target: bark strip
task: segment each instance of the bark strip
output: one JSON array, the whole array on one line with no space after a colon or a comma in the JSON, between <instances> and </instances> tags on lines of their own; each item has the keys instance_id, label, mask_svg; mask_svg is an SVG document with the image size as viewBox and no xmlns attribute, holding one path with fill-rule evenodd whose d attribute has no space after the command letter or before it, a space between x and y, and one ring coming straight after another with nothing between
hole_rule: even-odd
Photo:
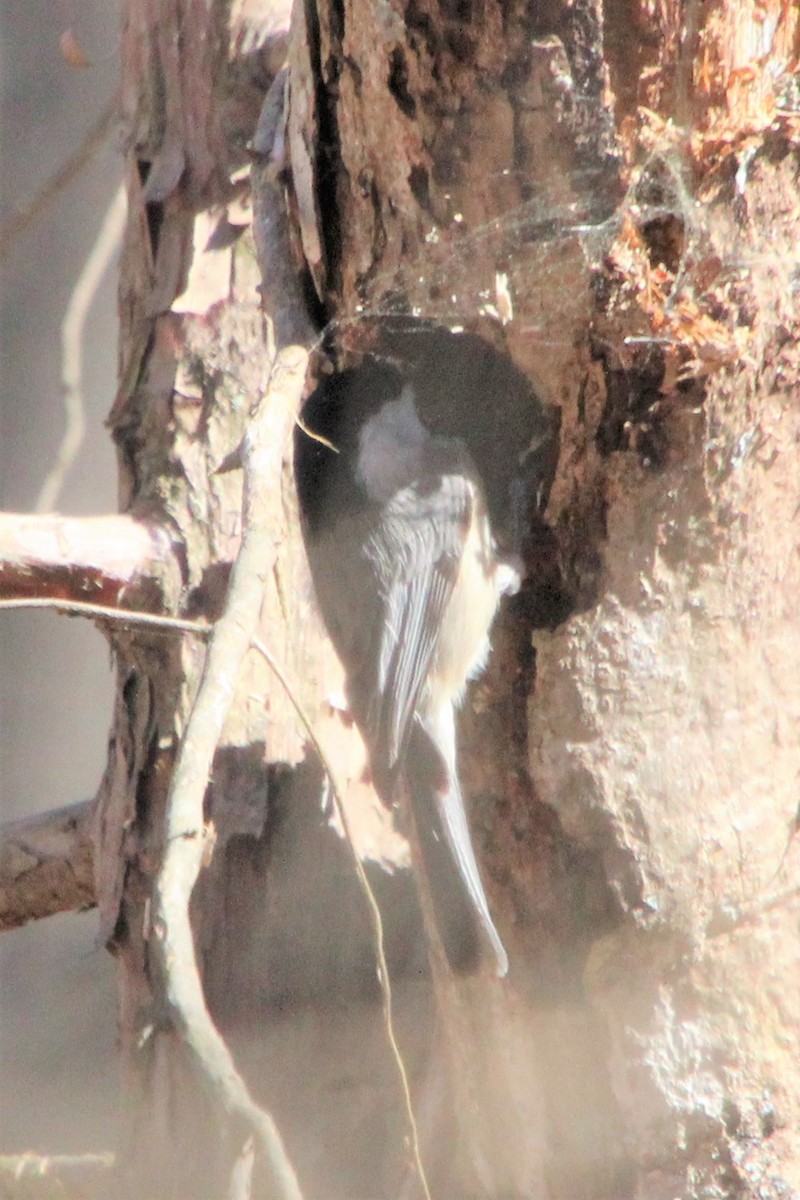
<instances>
[{"instance_id":1,"label":"bark strip","mask_svg":"<svg viewBox=\"0 0 800 1200\"><path fill-rule=\"evenodd\" d=\"M250 646L262 606L265 582L273 566L276 548L272 526L268 518L270 489L279 469L306 372L307 353L299 347L287 347L276 358L265 397L254 414L242 449L245 475L243 540L233 571L226 607L211 639L200 686L175 766L167 809L164 856L153 890L154 923L151 944L158 973L157 983L173 1027L188 1050L201 1083L230 1123L233 1147L232 1175L246 1174L252 1145L271 1178L274 1195L282 1200L300 1200L300 1187L271 1115L255 1103L209 1013L201 984L189 913L190 897L202 865L205 849L203 803L215 751L235 689L239 668Z\"/></svg>"}]
</instances>

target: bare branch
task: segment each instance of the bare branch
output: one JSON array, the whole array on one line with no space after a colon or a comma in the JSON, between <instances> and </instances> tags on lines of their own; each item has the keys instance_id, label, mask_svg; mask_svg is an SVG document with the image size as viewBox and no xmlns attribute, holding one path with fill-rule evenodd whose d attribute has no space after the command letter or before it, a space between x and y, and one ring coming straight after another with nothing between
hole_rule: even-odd
<instances>
[{"instance_id":1,"label":"bare branch","mask_svg":"<svg viewBox=\"0 0 800 1200\"><path fill-rule=\"evenodd\" d=\"M93 846L89 826L93 810L93 801L82 803L0 825L0 930L4 931L56 913L90 908L95 905L93 866Z\"/></svg>"},{"instance_id":2,"label":"bare branch","mask_svg":"<svg viewBox=\"0 0 800 1200\"><path fill-rule=\"evenodd\" d=\"M55 507L68 471L81 447L85 433L84 403L82 390L84 333L87 316L108 267L121 242L127 208L125 187L121 183L109 206L97 236L73 289L61 326L63 400L66 420L64 434L53 465L42 485L35 507L37 513L48 513Z\"/></svg>"},{"instance_id":3,"label":"bare branch","mask_svg":"<svg viewBox=\"0 0 800 1200\"><path fill-rule=\"evenodd\" d=\"M146 523L125 515L73 518L59 516L0 513L0 595L9 598L33 597L66 599L115 605L123 595L130 597L144 591L154 583L162 585L175 569L170 537L161 526Z\"/></svg>"},{"instance_id":4,"label":"bare branch","mask_svg":"<svg viewBox=\"0 0 800 1200\"><path fill-rule=\"evenodd\" d=\"M261 609L265 582L272 568L276 549L274 531L265 514L269 513L268 492L279 472L307 368L307 351L289 346L276 357L266 394L251 421L243 451L245 478L242 546L233 569L225 611L216 626L209 645L202 679L176 762L167 809L164 856L154 884L152 946L158 978L174 1028L187 1047L201 1081L212 1100L230 1120L236 1156L242 1162L253 1142L272 1180L275 1196L291 1200L300 1200L299 1185L271 1116L254 1102L207 1010L198 968L189 914L189 900L200 870L204 851L203 803L213 757L234 692L239 667L250 646Z\"/></svg>"},{"instance_id":5,"label":"bare branch","mask_svg":"<svg viewBox=\"0 0 800 1200\"><path fill-rule=\"evenodd\" d=\"M120 1182L115 1177L115 1161L113 1154L48 1155L26 1153L0 1156L0 1195L6 1200L50 1200L57 1196L64 1200L103 1200L110 1195L119 1194Z\"/></svg>"},{"instance_id":6,"label":"bare branch","mask_svg":"<svg viewBox=\"0 0 800 1200\"><path fill-rule=\"evenodd\" d=\"M49 609L65 615L84 616L89 619L135 626L147 627L156 632L172 633L184 632L206 637L211 633L213 626L202 621L175 617L128 608L43 597L26 597L10 599L0 598L0 612L21 609Z\"/></svg>"}]
</instances>

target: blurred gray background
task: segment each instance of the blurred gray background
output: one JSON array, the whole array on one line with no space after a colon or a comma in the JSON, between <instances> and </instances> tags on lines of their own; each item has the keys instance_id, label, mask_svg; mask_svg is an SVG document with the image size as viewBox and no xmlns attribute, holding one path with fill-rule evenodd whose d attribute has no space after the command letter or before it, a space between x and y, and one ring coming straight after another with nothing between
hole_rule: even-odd
<instances>
[{"instance_id":1,"label":"blurred gray background","mask_svg":"<svg viewBox=\"0 0 800 1200\"><path fill-rule=\"evenodd\" d=\"M0 936L0 1153L28 1150L55 1153L113 1148L117 1121L113 960L96 943L96 914L50 918ZM33 227L20 236L0 270L0 508L29 512L55 455L64 426L60 388L60 323L73 288L121 177L121 159L115 133ZM87 622L40 613L0 613L0 819L6 820L92 797L103 769L112 692L109 657L104 640ZM0 6L0 222L28 206L48 178L73 155L113 95L119 75L120 3L107 0L31 0ZM102 424L113 399L116 373L116 265L111 266L91 310L85 340L86 439L57 504L59 511L82 516L116 509L115 454ZM59 53L59 36L71 28L93 64L86 69L71 69Z\"/></svg>"}]
</instances>

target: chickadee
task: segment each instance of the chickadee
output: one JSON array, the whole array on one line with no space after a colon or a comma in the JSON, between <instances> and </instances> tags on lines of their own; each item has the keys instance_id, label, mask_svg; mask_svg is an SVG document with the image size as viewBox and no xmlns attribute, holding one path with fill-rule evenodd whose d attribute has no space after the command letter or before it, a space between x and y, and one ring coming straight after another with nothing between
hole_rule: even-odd
<instances>
[{"instance_id":1,"label":"chickadee","mask_svg":"<svg viewBox=\"0 0 800 1200\"><path fill-rule=\"evenodd\" d=\"M473 849L457 775L455 713L468 681L484 669L489 649L488 633L502 595L520 587L519 569L498 554L477 469L461 438L433 435L421 421L414 390L389 363L373 362L331 377L307 400L295 436L295 469L307 553L321 613L346 672L349 705L366 743L375 786L386 804L396 803L399 786L406 787L421 823L416 797L427 790L426 818L436 815L476 919L494 954L499 976L507 974L508 958L490 913Z\"/></svg>"}]
</instances>

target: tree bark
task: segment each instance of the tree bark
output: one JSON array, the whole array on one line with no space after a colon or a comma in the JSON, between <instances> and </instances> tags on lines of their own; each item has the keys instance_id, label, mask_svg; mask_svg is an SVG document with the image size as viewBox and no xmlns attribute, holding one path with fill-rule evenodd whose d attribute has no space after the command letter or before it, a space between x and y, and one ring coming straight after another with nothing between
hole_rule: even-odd
<instances>
[{"instance_id":1,"label":"tree bark","mask_svg":"<svg viewBox=\"0 0 800 1200\"><path fill-rule=\"evenodd\" d=\"M0 930L15 928L31 920L62 912L94 907L93 852L90 828L93 806L91 801L0 825Z\"/></svg>"},{"instance_id":2,"label":"tree bark","mask_svg":"<svg viewBox=\"0 0 800 1200\"><path fill-rule=\"evenodd\" d=\"M299 285L339 367L376 348L433 369L442 346L468 380L480 338L561 409L560 456L546 521L527 541L528 587L496 631L489 677L470 692L461 721L464 783L490 898L512 958L509 982L427 969L424 929L408 871L409 850L364 780L363 749L332 699L343 680L316 616L299 534L288 449L277 445L270 479L274 554L260 617L263 636L292 678L341 775L360 853L382 908L399 1035L414 1099L426 1172L435 1197L778 1197L800 1191L796 889L798 646L794 616L799 417L795 262L800 220L797 192L796 11L787 5L566 3L453 5L420 0L401 9L364 0L296 5L289 49L288 120L281 122L283 82L272 93L252 170L247 146L286 45L285 27L269 9L128 0L123 43L129 222L122 266L120 388L109 422L119 451L123 513L148 529L170 531L155 602L164 612L216 619L240 538L241 472L227 469L286 331L302 319ZM330 1199L421 1194L402 1141L402 1104L388 1054L369 923L314 757L282 688L253 654L239 676L204 802L205 866L192 896L193 940L207 1006L255 1103L273 1112L305 1194ZM130 1103L118 1170L132 1197L265 1195L246 1140L197 1086L197 1072L161 984L156 879L166 856L171 775L205 659L197 637L135 629L112 632L119 678L107 766L97 802L95 873L102 932L119 963L121 1048ZM295 412L279 409L275 428L289 427Z\"/></svg>"},{"instance_id":3,"label":"tree bark","mask_svg":"<svg viewBox=\"0 0 800 1200\"><path fill-rule=\"evenodd\" d=\"M505 991L482 979L437 981L459 1133L459 1194L572 1196L774 1194L796 1189L797 1035L796 891L787 872L795 850L797 749L785 721L798 705L797 640L794 627L797 415L787 400L797 382L797 315L791 282L797 234L797 108L793 76L798 14L776 3L762 13L747 5L645 7L587 3L509 10L488 2L457 10L422 2L398 17L355 0L305 13L292 45L293 81L315 80L291 101L289 138L303 241L312 274L332 314L342 362L380 338L398 346L385 327L407 310L477 332L504 351L562 411L561 458L548 513L560 572L556 596L533 596L527 625L538 626L527 757L532 787L509 786L520 750L503 725L466 711L477 792L498 802L486 862L500 911L512 918L510 982ZM522 638L507 629L519 666L491 684L492 704L515 711L509 680L532 677Z\"/></svg>"}]
</instances>

